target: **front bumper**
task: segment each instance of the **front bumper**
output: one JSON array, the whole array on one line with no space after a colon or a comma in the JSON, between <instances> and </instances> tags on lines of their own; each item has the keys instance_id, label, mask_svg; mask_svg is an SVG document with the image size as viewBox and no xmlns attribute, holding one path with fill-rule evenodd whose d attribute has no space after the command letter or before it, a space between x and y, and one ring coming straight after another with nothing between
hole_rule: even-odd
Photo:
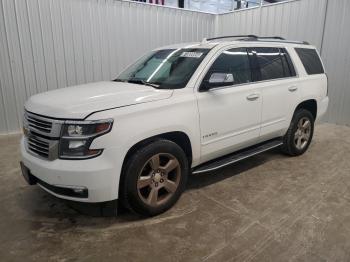
<instances>
[{"instance_id":1,"label":"front bumper","mask_svg":"<svg viewBox=\"0 0 350 262\"><path fill-rule=\"evenodd\" d=\"M106 149L101 156L95 158L83 160L66 160L58 159L51 161L45 160L32 155L27 152L24 143L23 137L21 143L21 154L23 164L29 169L31 174L40 181L38 184L45 190L59 198L82 202L102 202L114 200L118 198L118 191L120 174L122 162L120 161L121 157L118 157L119 152L118 148ZM65 193L71 191L68 189L86 189L88 193L85 195L76 197Z\"/></svg>"}]
</instances>

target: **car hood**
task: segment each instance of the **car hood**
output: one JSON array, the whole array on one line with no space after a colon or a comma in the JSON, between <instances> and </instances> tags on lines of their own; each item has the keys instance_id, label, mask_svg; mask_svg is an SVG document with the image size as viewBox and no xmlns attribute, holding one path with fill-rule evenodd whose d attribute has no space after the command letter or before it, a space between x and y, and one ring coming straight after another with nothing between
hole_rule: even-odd
<instances>
[{"instance_id":1,"label":"car hood","mask_svg":"<svg viewBox=\"0 0 350 262\"><path fill-rule=\"evenodd\" d=\"M82 119L94 112L108 109L128 106L143 103L170 98L174 90L160 90L149 86L120 82L106 82L91 83L82 85L59 89L35 95L29 98L25 105L25 109L33 113L56 118Z\"/></svg>"}]
</instances>

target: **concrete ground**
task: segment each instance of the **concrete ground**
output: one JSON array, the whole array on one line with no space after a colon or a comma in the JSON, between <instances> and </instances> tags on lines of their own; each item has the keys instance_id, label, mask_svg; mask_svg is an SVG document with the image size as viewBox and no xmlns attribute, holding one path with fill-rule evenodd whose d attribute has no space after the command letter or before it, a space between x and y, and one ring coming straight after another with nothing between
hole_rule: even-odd
<instances>
[{"instance_id":1,"label":"concrete ground","mask_svg":"<svg viewBox=\"0 0 350 262\"><path fill-rule=\"evenodd\" d=\"M36 186L27 186L20 174L19 162L18 136L8 136L0 138L0 238L0 261L7 261L350 261L350 128L326 124L318 125L312 145L307 153L297 158L290 158L273 151L252 158L215 172L191 177L186 191L174 208L162 215L148 219L142 219L125 212L116 218L98 218L79 214L62 201L48 194Z\"/></svg>"}]
</instances>

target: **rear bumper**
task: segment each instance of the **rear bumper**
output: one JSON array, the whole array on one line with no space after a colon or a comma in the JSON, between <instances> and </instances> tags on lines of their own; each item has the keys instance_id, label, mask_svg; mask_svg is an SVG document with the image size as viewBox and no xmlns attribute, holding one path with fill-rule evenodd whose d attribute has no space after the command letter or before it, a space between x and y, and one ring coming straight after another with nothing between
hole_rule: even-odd
<instances>
[{"instance_id":1,"label":"rear bumper","mask_svg":"<svg viewBox=\"0 0 350 262\"><path fill-rule=\"evenodd\" d=\"M329 97L326 97L320 101L317 106L318 107L317 118L316 120L319 120L326 112L328 108L329 101Z\"/></svg>"},{"instance_id":2,"label":"rear bumper","mask_svg":"<svg viewBox=\"0 0 350 262\"><path fill-rule=\"evenodd\" d=\"M30 171L31 175L38 179L37 182L40 187L59 198L82 202L104 202L114 200L118 198L118 192L120 173L122 163L119 160L117 148L105 150L101 156L92 159L82 160L66 160L58 159L51 161L38 158L28 153L25 148L23 138L21 141L21 150L22 162ZM80 192L80 194L74 195L74 192ZM79 191L80 188L83 192Z\"/></svg>"}]
</instances>

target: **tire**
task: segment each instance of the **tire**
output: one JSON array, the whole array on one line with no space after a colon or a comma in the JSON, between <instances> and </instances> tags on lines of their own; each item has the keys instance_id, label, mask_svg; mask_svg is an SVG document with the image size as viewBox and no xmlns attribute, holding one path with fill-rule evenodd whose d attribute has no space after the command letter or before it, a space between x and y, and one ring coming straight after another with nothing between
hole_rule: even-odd
<instances>
[{"instance_id":1,"label":"tire","mask_svg":"<svg viewBox=\"0 0 350 262\"><path fill-rule=\"evenodd\" d=\"M290 126L283 139L282 151L286 154L290 156L298 156L303 154L308 148L311 142L313 136L314 128L314 118L312 114L308 110L304 109L300 109L295 112L291 122Z\"/></svg>"},{"instance_id":2,"label":"tire","mask_svg":"<svg viewBox=\"0 0 350 262\"><path fill-rule=\"evenodd\" d=\"M168 140L159 139L152 142L137 150L127 161L122 174L121 185L121 200L124 206L133 212L142 216L154 216L164 212L173 206L180 197L186 186L189 169L189 164L186 155L180 146L173 142Z\"/></svg>"}]
</instances>

